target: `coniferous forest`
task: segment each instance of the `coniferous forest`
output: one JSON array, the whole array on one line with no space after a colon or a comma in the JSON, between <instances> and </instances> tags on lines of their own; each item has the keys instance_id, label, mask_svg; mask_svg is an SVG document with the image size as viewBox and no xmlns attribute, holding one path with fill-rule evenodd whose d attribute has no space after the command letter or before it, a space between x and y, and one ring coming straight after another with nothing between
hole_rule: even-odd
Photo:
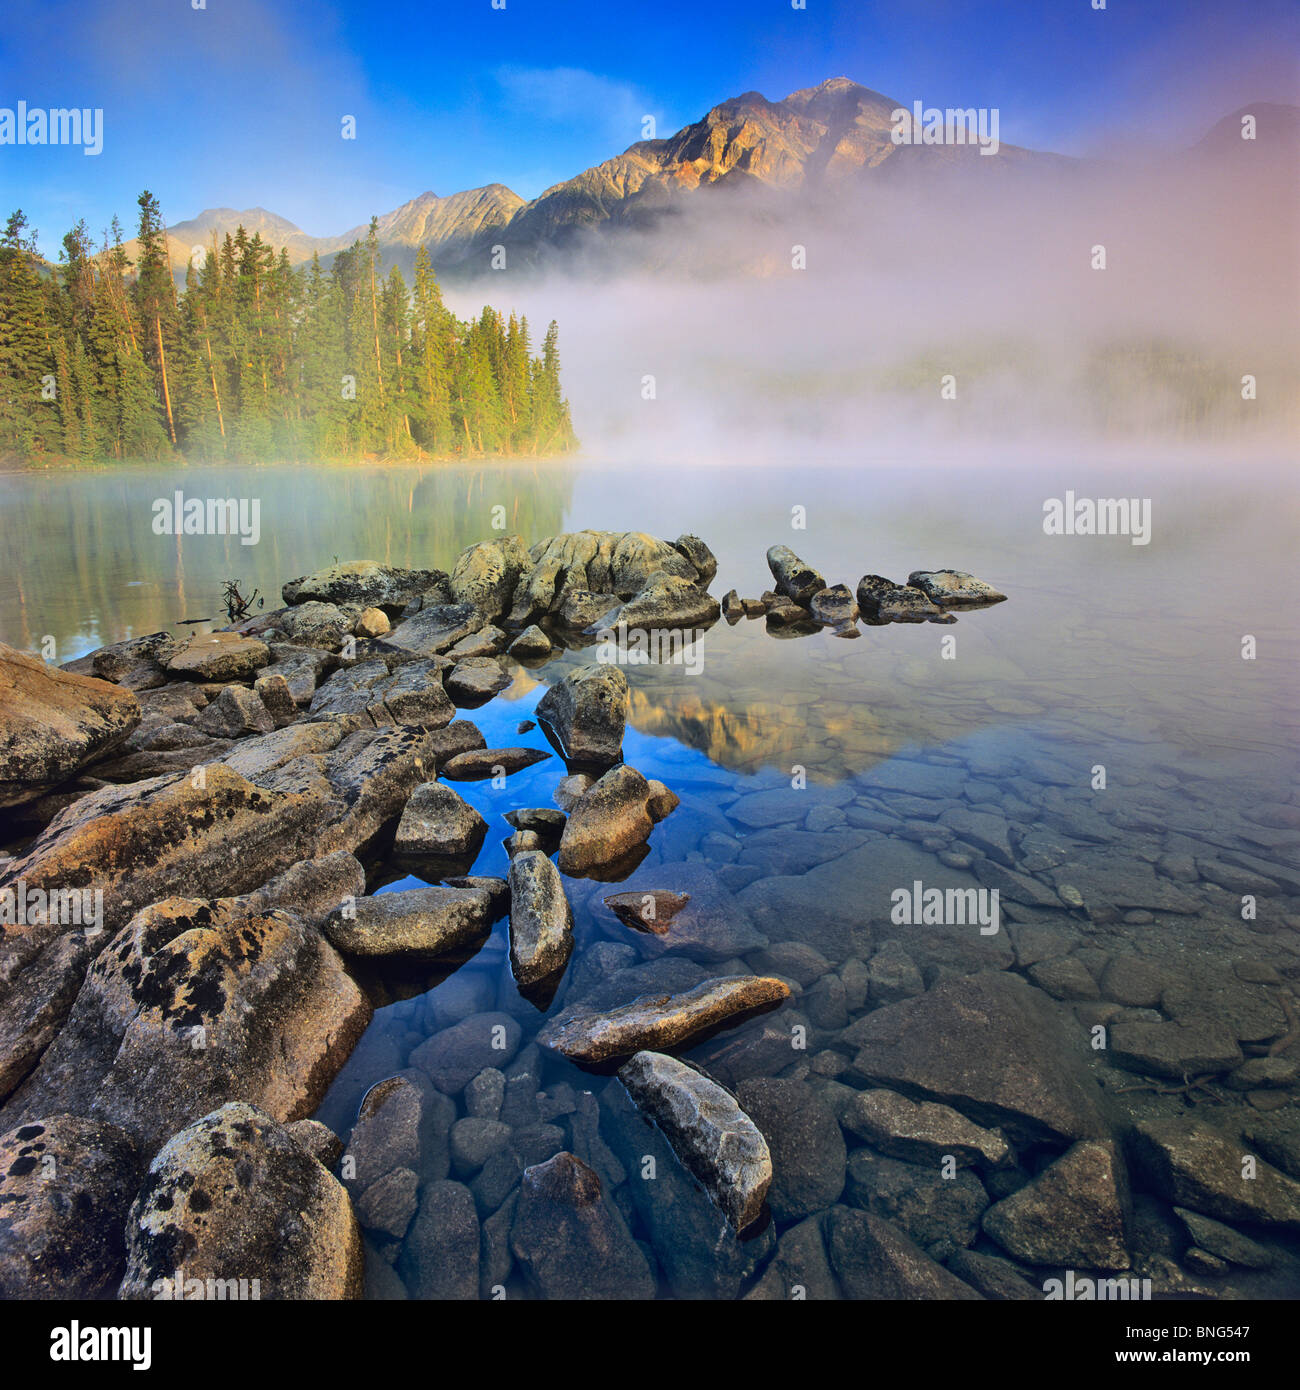
<instances>
[{"instance_id":1,"label":"coniferous forest","mask_svg":"<svg viewBox=\"0 0 1300 1390\"><path fill-rule=\"evenodd\" d=\"M556 324L552 321L536 354L527 320L486 307L476 319L461 321L446 307L426 249L419 249L411 289L396 266L383 275L374 219L365 240L337 253L327 271L318 259L294 269L286 254L240 228L190 261L181 291L171 273L158 201L147 191L141 194L136 264L130 264L118 221L96 249L83 220L64 236L58 266L42 262L22 211L10 215L0 238L0 458L23 461L226 460L537 455L567 451L577 444L561 389Z\"/></svg>"}]
</instances>

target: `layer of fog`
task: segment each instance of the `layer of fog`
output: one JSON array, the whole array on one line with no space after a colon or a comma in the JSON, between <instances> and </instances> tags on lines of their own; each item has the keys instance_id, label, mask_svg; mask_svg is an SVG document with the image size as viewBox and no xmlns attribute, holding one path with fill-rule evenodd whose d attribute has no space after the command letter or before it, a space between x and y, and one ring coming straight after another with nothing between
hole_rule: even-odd
<instances>
[{"instance_id":1,"label":"layer of fog","mask_svg":"<svg viewBox=\"0 0 1300 1390\"><path fill-rule=\"evenodd\" d=\"M547 320L558 320L566 392L587 454L600 458L885 457L946 443L1123 440L1275 451L1296 435L1299 216L1294 122L1255 142L1223 137L1148 169L1049 160L1036 170L970 154L937 179L917 158L814 196L717 188L680 196L652 228L619 227L590 235L541 268L514 265L448 292L449 303L463 314L486 302L528 315L537 341ZM1240 399L1245 375L1257 377L1257 401ZM955 376L956 399L943 399L942 378ZM1104 247L1106 269L1093 269L1097 246ZM807 268L793 268L802 246Z\"/></svg>"}]
</instances>

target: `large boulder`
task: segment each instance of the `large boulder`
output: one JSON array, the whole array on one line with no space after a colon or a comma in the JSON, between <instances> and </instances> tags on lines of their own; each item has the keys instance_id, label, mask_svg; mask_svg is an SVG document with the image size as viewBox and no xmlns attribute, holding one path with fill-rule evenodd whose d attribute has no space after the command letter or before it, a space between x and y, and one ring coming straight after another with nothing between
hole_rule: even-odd
<instances>
[{"instance_id":1,"label":"large boulder","mask_svg":"<svg viewBox=\"0 0 1300 1390\"><path fill-rule=\"evenodd\" d=\"M521 574L531 567L531 560L522 540L518 535L511 534L473 545L462 552L455 562L449 583L452 600L459 604L470 604L489 619L501 617L510 611L516 585Z\"/></svg>"},{"instance_id":2,"label":"large boulder","mask_svg":"<svg viewBox=\"0 0 1300 1390\"><path fill-rule=\"evenodd\" d=\"M312 601L383 609L390 617L400 613L409 603L426 597L435 603L448 601L450 596L445 573L441 571L404 569L370 561L358 561L333 565L283 584L282 595L285 604L294 605Z\"/></svg>"},{"instance_id":3,"label":"large boulder","mask_svg":"<svg viewBox=\"0 0 1300 1390\"><path fill-rule=\"evenodd\" d=\"M124 1222L142 1172L135 1145L124 1131L100 1121L60 1113L23 1124L0 1136L0 1299L101 1299L117 1288L125 1257Z\"/></svg>"},{"instance_id":4,"label":"large boulder","mask_svg":"<svg viewBox=\"0 0 1300 1390\"><path fill-rule=\"evenodd\" d=\"M0 890L23 884L27 893L58 894L76 909L73 918L0 927L0 1096L8 1094L39 1057L75 998L91 957L143 906L177 894L199 897L235 895L254 891L276 875L315 855L321 821L342 808L313 795L265 791L221 764L211 764L200 779L176 773L124 787L106 787L82 797L60 813L0 879ZM85 911L85 898L101 892L98 914Z\"/></svg>"},{"instance_id":5,"label":"large boulder","mask_svg":"<svg viewBox=\"0 0 1300 1390\"><path fill-rule=\"evenodd\" d=\"M141 721L140 705L134 695L105 681L50 669L37 658L0 643L0 808L17 805L39 798L50 786L70 778L85 765L123 743Z\"/></svg>"},{"instance_id":6,"label":"large boulder","mask_svg":"<svg viewBox=\"0 0 1300 1390\"><path fill-rule=\"evenodd\" d=\"M745 1229L758 1218L773 1177L772 1157L762 1132L728 1091L687 1064L661 1053L643 1051L634 1055L619 1071L619 1078L637 1107L661 1129L682 1164L698 1179L737 1232Z\"/></svg>"},{"instance_id":7,"label":"large boulder","mask_svg":"<svg viewBox=\"0 0 1300 1390\"><path fill-rule=\"evenodd\" d=\"M477 853L487 833L487 823L475 809L463 800L453 788L437 782L425 782L416 787L407 801L397 828L394 847L398 855L417 856L471 857Z\"/></svg>"},{"instance_id":8,"label":"large boulder","mask_svg":"<svg viewBox=\"0 0 1300 1390\"><path fill-rule=\"evenodd\" d=\"M629 704L629 690L625 675L618 666L610 664L581 665L547 690L537 705L537 717L553 733L564 756L572 763L616 763L620 758Z\"/></svg>"},{"instance_id":9,"label":"large boulder","mask_svg":"<svg viewBox=\"0 0 1300 1390\"><path fill-rule=\"evenodd\" d=\"M124 1299L238 1298L328 1300L359 1298L362 1291L364 1258L360 1231L344 1187L274 1119L243 1101L224 1104L174 1135L155 1157L131 1211L126 1234L129 1257L119 1296Z\"/></svg>"},{"instance_id":10,"label":"large boulder","mask_svg":"<svg viewBox=\"0 0 1300 1390\"><path fill-rule=\"evenodd\" d=\"M248 900L169 898L141 911L96 958L62 1030L5 1109L15 1120L34 1119L61 1109L114 1123L132 1136L146 1156L154 1153L166 1138L227 1099L248 1101L282 1122L310 1116L370 1020L371 1007L328 943L288 912L262 909Z\"/></svg>"},{"instance_id":11,"label":"large boulder","mask_svg":"<svg viewBox=\"0 0 1300 1390\"><path fill-rule=\"evenodd\" d=\"M609 635L614 629L633 630L643 629L680 630L706 628L717 622L721 614L720 603L693 581L674 575L658 573L652 575L645 586L615 612L602 616L599 636L604 640L610 640Z\"/></svg>"}]
</instances>

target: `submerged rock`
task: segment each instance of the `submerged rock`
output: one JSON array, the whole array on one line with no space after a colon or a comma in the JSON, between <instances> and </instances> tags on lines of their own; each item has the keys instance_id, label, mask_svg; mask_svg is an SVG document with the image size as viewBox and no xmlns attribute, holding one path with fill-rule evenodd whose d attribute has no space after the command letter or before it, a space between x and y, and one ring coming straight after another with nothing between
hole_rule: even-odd
<instances>
[{"instance_id":1,"label":"submerged rock","mask_svg":"<svg viewBox=\"0 0 1300 1390\"><path fill-rule=\"evenodd\" d=\"M598 1174L569 1151L525 1170L510 1237L510 1246L525 1275L540 1296L549 1299L653 1299L655 1291L654 1279L645 1257L614 1210L603 1200Z\"/></svg>"},{"instance_id":2,"label":"submerged rock","mask_svg":"<svg viewBox=\"0 0 1300 1390\"><path fill-rule=\"evenodd\" d=\"M662 1053L644 1051L636 1053L619 1071L619 1079L638 1108L659 1127L683 1164L702 1184L737 1232L746 1228L759 1217L773 1174L771 1154L762 1133L729 1092L690 1066Z\"/></svg>"},{"instance_id":3,"label":"submerged rock","mask_svg":"<svg viewBox=\"0 0 1300 1390\"><path fill-rule=\"evenodd\" d=\"M355 904L337 909L325 923L324 933L338 950L350 956L424 962L460 949L485 933L490 925L490 896L485 890L434 885L358 899Z\"/></svg>"},{"instance_id":4,"label":"submerged rock","mask_svg":"<svg viewBox=\"0 0 1300 1390\"><path fill-rule=\"evenodd\" d=\"M927 1255L889 1221L868 1212L837 1206L827 1216L828 1244L832 1266L849 1298L872 1300L977 1300L981 1295Z\"/></svg>"},{"instance_id":5,"label":"submerged rock","mask_svg":"<svg viewBox=\"0 0 1300 1390\"><path fill-rule=\"evenodd\" d=\"M1076 1032L1050 998L1015 975L987 971L946 981L918 997L887 1005L864 1016L842 1035L843 1042L859 1048L851 1069L858 1078L911 1096L950 1105L982 1126L1002 1127L1013 1140L1058 1143L1108 1134L1100 1091L1090 1073Z\"/></svg>"},{"instance_id":6,"label":"submerged rock","mask_svg":"<svg viewBox=\"0 0 1300 1390\"><path fill-rule=\"evenodd\" d=\"M613 763L620 759L629 701L628 681L619 667L607 664L580 666L549 689L537 705L537 717L555 736L566 759L578 763Z\"/></svg>"},{"instance_id":7,"label":"submerged rock","mask_svg":"<svg viewBox=\"0 0 1300 1390\"><path fill-rule=\"evenodd\" d=\"M425 782L416 787L408 799L395 834L394 849L398 855L444 856L455 859L476 855L487 833L487 821L450 787L436 782Z\"/></svg>"},{"instance_id":8,"label":"submerged rock","mask_svg":"<svg viewBox=\"0 0 1300 1390\"><path fill-rule=\"evenodd\" d=\"M999 1168L1013 1163L1013 1155L1002 1133L980 1127L951 1107L933 1102L916 1102L894 1092L882 1089L856 1093L840 1118L843 1126L883 1153L914 1163L936 1165L950 1155L958 1166L985 1165Z\"/></svg>"},{"instance_id":9,"label":"submerged rock","mask_svg":"<svg viewBox=\"0 0 1300 1390\"><path fill-rule=\"evenodd\" d=\"M7 1299L100 1299L117 1289L125 1259L124 1222L141 1177L141 1164L133 1141L123 1130L103 1122L60 1112L16 1127L0 1137L0 1297Z\"/></svg>"},{"instance_id":10,"label":"submerged rock","mask_svg":"<svg viewBox=\"0 0 1300 1390\"><path fill-rule=\"evenodd\" d=\"M1126 1144L1133 1170L1144 1179L1143 1186L1174 1204L1222 1221L1251 1223L1300 1232L1300 1182L1279 1172L1224 1133L1196 1119L1181 1117L1136 1121Z\"/></svg>"},{"instance_id":11,"label":"submerged rock","mask_svg":"<svg viewBox=\"0 0 1300 1390\"><path fill-rule=\"evenodd\" d=\"M573 916L558 870L546 855L536 850L519 852L511 861L508 877L510 896L510 950L512 970L519 984L533 985L554 974L565 965L573 949Z\"/></svg>"},{"instance_id":12,"label":"submerged rock","mask_svg":"<svg viewBox=\"0 0 1300 1390\"><path fill-rule=\"evenodd\" d=\"M774 1215L780 1221L795 1220L827 1207L839 1198L845 1185L847 1152L840 1127L829 1107L808 1085L798 1081L766 1078L740 1081L736 1096L770 1146L774 1177L768 1197Z\"/></svg>"},{"instance_id":13,"label":"submerged rock","mask_svg":"<svg viewBox=\"0 0 1300 1390\"><path fill-rule=\"evenodd\" d=\"M1014 1258L1030 1265L1109 1270L1127 1269L1130 1263L1127 1241L1129 1199L1126 1174L1116 1145L1108 1141L1087 1141L1075 1145L1025 1186L988 1209L983 1218L983 1230Z\"/></svg>"},{"instance_id":14,"label":"submerged rock","mask_svg":"<svg viewBox=\"0 0 1300 1390\"><path fill-rule=\"evenodd\" d=\"M684 1045L713 1029L776 1006L789 997L789 987L779 979L749 975L709 979L678 995L648 994L604 1014L577 1008L549 1020L538 1035L537 1042L577 1063L597 1064L645 1050L660 1051Z\"/></svg>"},{"instance_id":15,"label":"submerged rock","mask_svg":"<svg viewBox=\"0 0 1300 1390\"><path fill-rule=\"evenodd\" d=\"M805 609L814 595L828 586L821 574L803 562L794 552L784 545L775 545L767 551L767 562L774 579L777 592Z\"/></svg>"},{"instance_id":16,"label":"submerged rock","mask_svg":"<svg viewBox=\"0 0 1300 1390\"><path fill-rule=\"evenodd\" d=\"M0 807L10 807L34 800L51 786L69 778L87 764L122 744L141 722L141 708L134 694L101 680L49 669L41 660L0 643Z\"/></svg>"},{"instance_id":17,"label":"submerged rock","mask_svg":"<svg viewBox=\"0 0 1300 1390\"><path fill-rule=\"evenodd\" d=\"M969 605L984 605L1005 601L1007 596L981 580L965 572L948 569L936 571L917 571L909 574L908 585L916 587L941 608Z\"/></svg>"},{"instance_id":18,"label":"submerged rock","mask_svg":"<svg viewBox=\"0 0 1300 1390\"><path fill-rule=\"evenodd\" d=\"M196 1280L205 1297L324 1300L358 1298L363 1285L362 1237L344 1188L272 1118L243 1101L227 1103L174 1135L156 1156L131 1211L126 1233L128 1257L119 1297L140 1300L194 1296L189 1281ZM186 1283L183 1293L171 1284L178 1278ZM259 1282L256 1296L250 1291L253 1279ZM224 1292L212 1292L213 1280Z\"/></svg>"},{"instance_id":19,"label":"submerged rock","mask_svg":"<svg viewBox=\"0 0 1300 1390\"><path fill-rule=\"evenodd\" d=\"M469 1189L458 1182L441 1180L425 1184L416 1218L408 1232L396 1265L415 1298L426 1300L477 1300L479 1295L480 1228L473 1197Z\"/></svg>"},{"instance_id":20,"label":"submerged rock","mask_svg":"<svg viewBox=\"0 0 1300 1390\"><path fill-rule=\"evenodd\" d=\"M661 935L668 931L673 919L690 901L690 895L677 893L664 889L649 889L606 896L602 901L621 922L635 930Z\"/></svg>"}]
</instances>

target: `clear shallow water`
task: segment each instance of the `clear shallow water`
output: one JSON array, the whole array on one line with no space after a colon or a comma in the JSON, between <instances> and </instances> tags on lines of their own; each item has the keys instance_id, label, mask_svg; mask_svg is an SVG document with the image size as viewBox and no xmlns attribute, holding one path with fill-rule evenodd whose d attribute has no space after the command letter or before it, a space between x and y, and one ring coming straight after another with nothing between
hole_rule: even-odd
<instances>
[{"instance_id":1,"label":"clear shallow water","mask_svg":"<svg viewBox=\"0 0 1300 1390\"><path fill-rule=\"evenodd\" d=\"M773 638L759 621L717 626L701 640L702 669L634 666L626 761L676 790L683 805L656 829L632 885L664 887L675 866L694 861L716 875L768 942L729 954L661 946L620 926L599 901L620 886L569 880L578 944L551 1014L580 1000L618 968L658 961L639 987L751 970L787 974L789 942L818 950L784 1010L685 1053L730 1084L781 1075L814 1087L845 1076L854 1049L837 1045L844 1027L882 1001L855 998L856 981L887 941L901 946L925 984L982 967L1021 969L1063 997L1085 1027L1110 996L1091 988L1113 958L1139 957L1172 979L1189 1027L1212 1021L1258 1052L1286 1031L1283 1003L1300 973L1295 687L1297 640L1286 601L1297 524L1291 494L1274 473L1134 466L1108 469L1060 458L1033 468L944 465L619 471L563 466L126 471L0 479L0 505L12 578L0 602L0 636L29 650L53 633L62 658L188 617L216 616L221 581L237 577L277 607L279 583L339 557L448 568L461 547L490 535L494 505L527 540L582 526L702 535L720 559L713 591L755 596L770 584L764 551L784 541L833 582L947 566L971 570L1006 591L1009 602L946 625L868 627L857 640ZM504 921L477 955L431 989L383 1007L319 1112L345 1139L368 1086L405 1069L426 1039L463 1020L504 1011L523 1027L511 1064L542 1096L523 1113L528 1162L565 1147L594 1163L633 1234L654 1254L663 1295L733 1297L758 1270L771 1234L726 1254L726 1276L681 1253L706 1238L709 1214L684 1197L669 1222L629 1175L627 1131L595 1100L609 1083L528 1048L544 1016L518 996L509 972ZM1025 903L1004 896L1000 934L891 924L891 892L918 877L937 886L975 881L939 854L984 858L944 821L958 807L1001 819L1014 871L1039 888ZM1296 1090L1187 1096L1126 1089L1144 1078L1097 1058L1098 1075L1130 1116L1192 1114L1237 1137L1254 1125L1297 1134ZM152 535L150 502L179 486L189 494L261 498L262 542ZM1151 498L1153 541L1043 535L1042 502L1071 488L1079 495ZM474 872L505 874L506 810L547 805L564 767L554 759L492 784L456 784L491 826ZM940 1198L900 1211L867 1170L852 1134L844 1200L886 1211L939 1255L970 1233ZM539 730L515 732L569 656L518 678L509 692L468 715L492 744L547 746ZM1279 1242L1272 1273L1187 1277L1212 1294L1300 1292L1294 1246ZM772 913L761 906L765 880L807 874L806 910ZM479 1181L473 1170L449 1171L445 1138L425 1137L421 1181ZM396 1242L377 1234L371 1252L373 1292L397 1295ZM1045 932L1068 969L1032 974ZM810 1030L805 1051L771 1035L794 1019ZM758 814L746 796L780 790L785 810ZM419 881L376 865L387 892ZM1241 920L1243 883L1258 894L1258 917ZM1092 915L1067 910L1060 887L1076 889ZM510 1297L526 1295L517 1268L503 1276ZM792 508L805 508L807 529L791 529ZM1241 659L1245 634L1256 638L1256 659Z\"/></svg>"}]
</instances>

